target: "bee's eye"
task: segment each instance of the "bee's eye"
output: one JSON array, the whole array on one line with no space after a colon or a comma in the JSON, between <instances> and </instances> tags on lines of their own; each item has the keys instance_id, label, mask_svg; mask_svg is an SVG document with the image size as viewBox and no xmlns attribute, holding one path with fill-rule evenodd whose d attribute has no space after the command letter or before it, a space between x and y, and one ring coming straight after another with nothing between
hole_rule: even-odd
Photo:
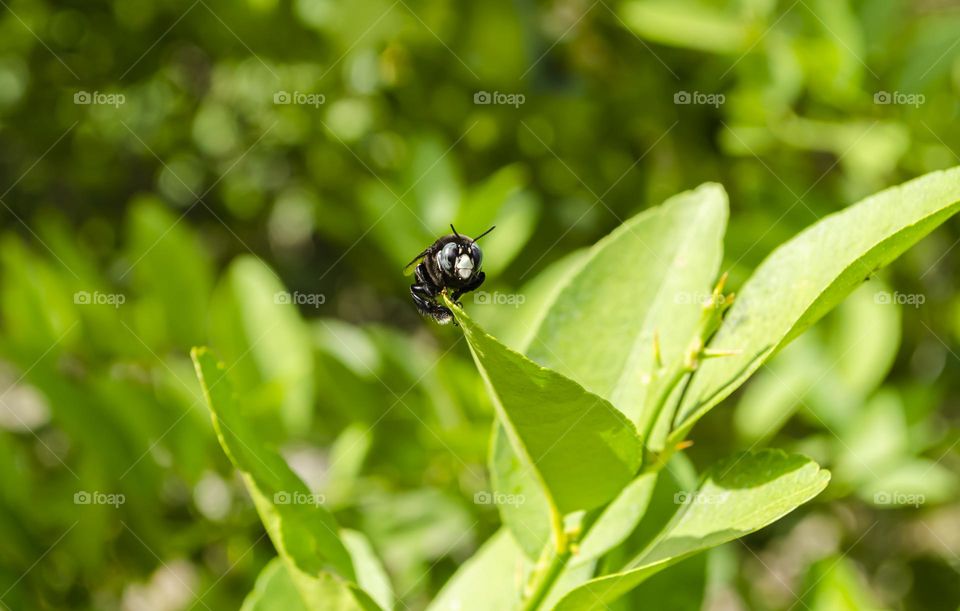
<instances>
[{"instance_id":1,"label":"bee's eye","mask_svg":"<svg viewBox=\"0 0 960 611\"><path fill-rule=\"evenodd\" d=\"M450 272L453 271L458 251L458 245L452 242L445 245L438 256L438 262L444 271Z\"/></svg>"},{"instance_id":2,"label":"bee's eye","mask_svg":"<svg viewBox=\"0 0 960 611\"><path fill-rule=\"evenodd\" d=\"M480 270L482 261L482 252L480 248L474 243L471 248L471 256L473 260L474 264L474 269L478 271Z\"/></svg>"}]
</instances>

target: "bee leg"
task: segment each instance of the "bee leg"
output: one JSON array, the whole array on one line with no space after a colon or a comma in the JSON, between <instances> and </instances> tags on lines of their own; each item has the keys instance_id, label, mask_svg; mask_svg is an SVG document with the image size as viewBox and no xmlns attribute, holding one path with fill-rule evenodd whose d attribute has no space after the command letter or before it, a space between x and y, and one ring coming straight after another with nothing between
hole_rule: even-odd
<instances>
[{"instance_id":1,"label":"bee leg","mask_svg":"<svg viewBox=\"0 0 960 611\"><path fill-rule=\"evenodd\" d=\"M429 316L435 320L440 324L448 324L453 314L448 309L436 303L429 288L422 285L413 285L411 288L411 295L414 303L421 315Z\"/></svg>"},{"instance_id":2,"label":"bee leg","mask_svg":"<svg viewBox=\"0 0 960 611\"><path fill-rule=\"evenodd\" d=\"M411 285L410 292L414 303L421 315L429 316L441 325L450 323L453 319L452 312L447 308L438 304L435 298L439 291L428 281L421 280L421 274L418 266L417 277L421 282Z\"/></svg>"},{"instance_id":3,"label":"bee leg","mask_svg":"<svg viewBox=\"0 0 960 611\"><path fill-rule=\"evenodd\" d=\"M467 285L455 291L452 295L452 299L457 305L462 307L459 300L462 295L475 290L481 286L485 279L485 275L484 272L479 272Z\"/></svg>"}]
</instances>

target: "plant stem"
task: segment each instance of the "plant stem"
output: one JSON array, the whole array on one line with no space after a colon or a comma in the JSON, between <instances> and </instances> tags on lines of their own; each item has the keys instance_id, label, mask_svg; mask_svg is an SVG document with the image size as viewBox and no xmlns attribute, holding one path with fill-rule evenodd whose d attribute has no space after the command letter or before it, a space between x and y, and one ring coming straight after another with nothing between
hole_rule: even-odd
<instances>
[{"instance_id":1,"label":"plant stem","mask_svg":"<svg viewBox=\"0 0 960 611\"><path fill-rule=\"evenodd\" d=\"M570 548L561 553L552 553L550 561L546 568L539 574L537 579L533 585L533 590L522 607L523 611L535 611L545 600L556 580L562 572L571 555Z\"/></svg>"},{"instance_id":2,"label":"plant stem","mask_svg":"<svg viewBox=\"0 0 960 611\"><path fill-rule=\"evenodd\" d=\"M555 550L555 554L562 554L568 551L569 547L569 542L564 527L563 517L557 509L557 508L551 505L550 510L551 524L551 528L553 535Z\"/></svg>"},{"instance_id":3,"label":"plant stem","mask_svg":"<svg viewBox=\"0 0 960 611\"><path fill-rule=\"evenodd\" d=\"M662 378L666 380L664 384L658 386L653 405L647 420L644 424L644 428L641 439L646 446L650 448L651 437L662 412L668 401L674 389L688 372L688 370L682 366L675 366L673 370L668 375Z\"/></svg>"}]
</instances>

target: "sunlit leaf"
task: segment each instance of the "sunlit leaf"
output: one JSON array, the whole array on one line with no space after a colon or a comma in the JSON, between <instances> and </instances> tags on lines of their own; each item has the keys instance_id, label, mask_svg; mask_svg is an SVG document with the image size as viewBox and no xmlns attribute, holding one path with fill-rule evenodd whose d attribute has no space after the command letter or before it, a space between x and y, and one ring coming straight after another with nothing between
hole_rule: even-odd
<instances>
[{"instance_id":1,"label":"sunlit leaf","mask_svg":"<svg viewBox=\"0 0 960 611\"><path fill-rule=\"evenodd\" d=\"M743 536L764 527L816 496L828 483L830 474L805 457L769 450L740 455L716 464L698 488L675 498L681 509L652 545L627 563L622 570L590 581L567 594L555 608L561 611L588 609L615 600L661 570L696 553Z\"/></svg>"},{"instance_id":2,"label":"sunlit leaf","mask_svg":"<svg viewBox=\"0 0 960 611\"><path fill-rule=\"evenodd\" d=\"M586 391L578 384L551 370L540 367L522 355L508 349L480 328L460 308L455 308L455 314L464 332L513 447L520 455L526 467L537 475L554 508L562 514L577 510L593 508L613 498L632 477L641 463L642 447L634 426L605 400Z\"/></svg>"},{"instance_id":3,"label":"sunlit leaf","mask_svg":"<svg viewBox=\"0 0 960 611\"><path fill-rule=\"evenodd\" d=\"M876 194L844 210L822 219L774 251L747 281L711 345L722 349L740 351L736 356L708 360L695 375L679 413L684 425L678 435L683 434L704 414L736 389L773 354L817 321L878 269L888 264L960 209L960 167L945 171L932 173Z\"/></svg>"},{"instance_id":4,"label":"sunlit leaf","mask_svg":"<svg viewBox=\"0 0 960 611\"><path fill-rule=\"evenodd\" d=\"M367 611L380 608L356 583L355 566L332 515L322 506L322 500L310 491L276 451L269 448L245 418L234 396L231 383L226 377L225 367L205 349L195 349L192 354L221 446L240 473L267 530L303 600L311 610L355 609Z\"/></svg>"}]
</instances>

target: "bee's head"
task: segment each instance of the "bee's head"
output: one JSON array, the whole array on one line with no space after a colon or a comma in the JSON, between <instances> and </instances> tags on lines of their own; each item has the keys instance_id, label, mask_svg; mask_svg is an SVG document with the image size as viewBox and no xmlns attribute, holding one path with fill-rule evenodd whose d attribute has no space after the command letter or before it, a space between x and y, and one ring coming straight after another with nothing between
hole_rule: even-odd
<instances>
[{"instance_id":1,"label":"bee's head","mask_svg":"<svg viewBox=\"0 0 960 611\"><path fill-rule=\"evenodd\" d=\"M437 254L437 263L444 274L454 277L461 281L466 281L480 271L482 260L482 252L473 240L463 237L455 237L450 241L446 243Z\"/></svg>"},{"instance_id":2,"label":"bee's head","mask_svg":"<svg viewBox=\"0 0 960 611\"><path fill-rule=\"evenodd\" d=\"M475 242L491 231L493 227L474 239L459 235L451 224L454 233L439 251L436 256L438 265L443 273L462 282L469 280L480 271L482 262L482 251Z\"/></svg>"}]
</instances>

